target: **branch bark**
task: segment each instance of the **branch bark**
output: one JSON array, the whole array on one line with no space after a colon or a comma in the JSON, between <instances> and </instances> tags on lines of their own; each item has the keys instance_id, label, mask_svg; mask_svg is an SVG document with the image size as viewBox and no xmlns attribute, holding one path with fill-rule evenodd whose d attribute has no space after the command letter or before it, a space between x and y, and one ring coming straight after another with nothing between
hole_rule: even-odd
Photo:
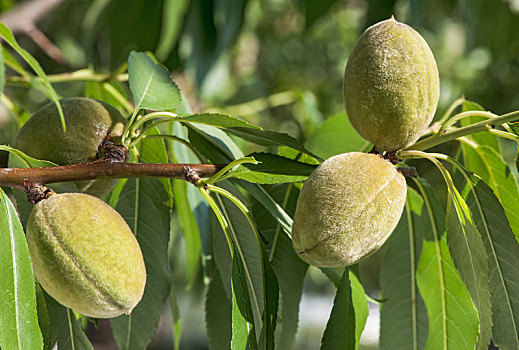
<instances>
[{"instance_id":1,"label":"branch bark","mask_svg":"<svg viewBox=\"0 0 519 350\"><path fill-rule=\"evenodd\" d=\"M209 177L213 175L225 166L221 164L163 164L114 162L108 159L103 159L92 162L83 164L51 167L35 168L4 168L0 169L0 187L13 187L25 191L29 188L35 186L40 186L52 183L73 181L90 180L100 178L124 178L147 177L163 177L181 179L191 182L194 175L201 177Z\"/></svg>"}]
</instances>

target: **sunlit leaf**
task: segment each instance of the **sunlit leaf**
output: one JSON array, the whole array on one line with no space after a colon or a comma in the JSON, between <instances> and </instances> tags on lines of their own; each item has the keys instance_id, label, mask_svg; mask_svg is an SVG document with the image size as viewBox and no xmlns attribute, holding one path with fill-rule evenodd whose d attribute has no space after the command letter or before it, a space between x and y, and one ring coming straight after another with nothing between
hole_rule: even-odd
<instances>
[{"instance_id":1,"label":"sunlit leaf","mask_svg":"<svg viewBox=\"0 0 519 350\"><path fill-rule=\"evenodd\" d=\"M38 325L35 284L30 257L22 226L13 205L1 188L0 191L0 296L0 343L3 349L43 349L42 335Z\"/></svg>"},{"instance_id":2,"label":"sunlit leaf","mask_svg":"<svg viewBox=\"0 0 519 350\"><path fill-rule=\"evenodd\" d=\"M161 110L170 109L180 105L182 98L178 88L171 78L168 71L162 66L153 60L147 53L132 51L129 56L128 63L129 84L136 110L144 109L157 110Z\"/></svg>"}]
</instances>

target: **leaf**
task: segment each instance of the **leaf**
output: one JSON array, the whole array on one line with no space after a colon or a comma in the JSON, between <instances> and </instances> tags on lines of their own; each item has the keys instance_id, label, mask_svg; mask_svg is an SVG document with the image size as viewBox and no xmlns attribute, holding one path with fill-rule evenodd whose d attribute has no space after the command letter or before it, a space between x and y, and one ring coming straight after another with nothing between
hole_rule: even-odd
<instances>
[{"instance_id":1,"label":"leaf","mask_svg":"<svg viewBox=\"0 0 519 350\"><path fill-rule=\"evenodd\" d=\"M519 244L512 233L503 209L497 198L489 187L477 177L473 175L472 182L475 190L470 190L471 186L467 183L463 195L473 215L474 223L481 234L489 258L488 261L490 273L490 288L493 316L492 342L500 349L519 349L519 277L517 273L519 269Z\"/></svg>"},{"instance_id":2,"label":"leaf","mask_svg":"<svg viewBox=\"0 0 519 350\"><path fill-rule=\"evenodd\" d=\"M248 284L245 278L247 273L245 270L238 252L237 251L233 257L232 274L233 299L232 316L232 332L231 349L235 350L250 349L256 349L257 345L254 316L251 305L251 301L249 293Z\"/></svg>"},{"instance_id":3,"label":"leaf","mask_svg":"<svg viewBox=\"0 0 519 350\"><path fill-rule=\"evenodd\" d=\"M480 323L480 328L479 339L477 348L487 350L490 343L492 324L492 315L490 297L488 258L479 232L472 222L471 217L465 217L464 213L459 211L455 208L451 207L448 211L447 222L447 241L454 264L459 272L462 279L469 291L478 312ZM463 197L458 199L463 202Z\"/></svg>"},{"instance_id":4,"label":"leaf","mask_svg":"<svg viewBox=\"0 0 519 350\"><path fill-rule=\"evenodd\" d=\"M269 240L268 249L270 263L279 283L279 303L277 315L278 320L274 337L276 349L293 349L295 345L295 337L297 330L299 318L299 306L303 290L303 282L308 266L294 251L291 241L283 231L280 224L274 220L272 215L260 202L256 202L252 208L254 218L261 233ZM291 213L295 210L298 191L293 185L288 185L284 186L275 186L269 189L268 193L276 198L276 202Z\"/></svg>"},{"instance_id":5,"label":"leaf","mask_svg":"<svg viewBox=\"0 0 519 350\"><path fill-rule=\"evenodd\" d=\"M4 57L1 42L0 45L0 92L2 92L5 85L5 68Z\"/></svg>"},{"instance_id":6,"label":"leaf","mask_svg":"<svg viewBox=\"0 0 519 350\"><path fill-rule=\"evenodd\" d=\"M25 154L23 152L8 146L0 145L0 150L8 151L16 157L9 156L9 167L14 168L28 168L41 167L58 166L50 161L36 159Z\"/></svg>"},{"instance_id":7,"label":"leaf","mask_svg":"<svg viewBox=\"0 0 519 350\"><path fill-rule=\"evenodd\" d=\"M352 297L352 302L354 307L355 313L355 348L357 349L359 346L360 338L366 324L367 318L369 314L369 309L367 300L365 292L363 287L357 276L350 270L349 273L350 282Z\"/></svg>"},{"instance_id":8,"label":"leaf","mask_svg":"<svg viewBox=\"0 0 519 350\"><path fill-rule=\"evenodd\" d=\"M39 283L35 283L36 291L37 312L38 318L38 323L40 330L42 334L43 342L43 350L51 350L54 341L52 338L50 327L50 323L48 311L46 303L45 294Z\"/></svg>"},{"instance_id":9,"label":"leaf","mask_svg":"<svg viewBox=\"0 0 519 350\"><path fill-rule=\"evenodd\" d=\"M265 309L266 298L265 285L265 275L263 265L263 254L261 242L240 210L232 203L226 199L217 196L217 201L222 211L226 217L235 251L234 255L240 258L239 271L244 272L242 277L246 281L247 293L251 306L254 317L254 324L256 328L256 337L258 340L263 324L262 320ZM241 200L241 195L234 189L224 182L220 182L220 187L224 188ZM233 279L235 272L233 266Z\"/></svg>"},{"instance_id":10,"label":"leaf","mask_svg":"<svg viewBox=\"0 0 519 350\"><path fill-rule=\"evenodd\" d=\"M231 326L232 324L231 312L232 308L232 302L227 296L220 274L213 260L209 260L209 276L210 280L207 289L205 304L205 315L207 334L207 338L210 349L230 349L230 343L232 332Z\"/></svg>"},{"instance_id":11,"label":"leaf","mask_svg":"<svg viewBox=\"0 0 519 350\"><path fill-rule=\"evenodd\" d=\"M61 311L60 318L62 320L58 338L58 346L59 350L94 350L94 349L83 330L80 320L76 318L72 310L68 308L61 307Z\"/></svg>"},{"instance_id":12,"label":"leaf","mask_svg":"<svg viewBox=\"0 0 519 350\"><path fill-rule=\"evenodd\" d=\"M299 151L307 154L315 158L319 158L309 151L298 141L294 138L288 135L288 134L256 129L239 127L225 129L226 132L244 139L251 142L264 146L285 146L290 147Z\"/></svg>"},{"instance_id":13,"label":"leaf","mask_svg":"<svg viewBox=\"0 0 519 350\"><path fill-rule=\"evenodd\" d=\"M485 131L476 133L466 136L468 138L481 145L489 147L493 149L500 154L501 148L500 142L498 137L490 133ZM486 111L483 107L477 103L465 100L462 104L462 112L473 111ZM463 127L486 119L488 118L482 117L472 116L461 120L460 123Z\"/></svg>"},{"instance_id":14,"label":"leaf","mask_svg":"<svg viewBox=\"0 0 519 350\"><path fill-rule=\"evenodd\" d=\"M478 323L477 312L468 292L452 262L444 236L439 242L424 241L417 272L417 282L428 311L429 319L429 335L425 349L471 349L475 348L478 336Z\"/></svg>"},{"instance_id":15,"label":"leaf","mask_svg":"<svg viewBox=\"0 0 519 350\"><path fill-rule=\"evenodd\" d=\"M516 239L519 240L519 187L511 171L504 160L502 159L501 155L491 148L481 145L473 147L468 144L462 144L466 167L480 176L484 182L490 186L502 205Z\"/></svg>"},{"instance_id":16,"label":"leaf","mask_svg":"<svg viewBox=\"0 0 519 350\"><path fill-rule=\"evenodd\" d=\"M360 136L350 123L345 113L341 113L329 118L316 129L305 142L305 147L312 152L325 159L338 154L355 151L366 151L371 148L371 144Z\"/></svg>"},{"instance_id":17,"label":"leaf","mask_svg":"<svg viewBox=\"0 0 519 350\"><path fill-rule=\"evenodd\" d=\"M237 118L222 114L214 113L206 113L202 114L196 114L180 118L176 121L183 123L194 123L208 125L223 129L233 128L238 127L245 128L249 128L258 130L262 130L262 128L253 125L243 120Z\"/></svg>"},{"instance_id":18,"label":"leaf","mask_svg":"<svg viewBox=\"0 0 519 350\"><path fill-rule=\"evenodd\" d=\"M422 179L415 181L423 197L425 206L427 210L433 235L424 239L416 274L416 281L427 309L429 328L428 338L425 349L474 349L477 341L479 328L478 315L467 288L463 283L458 272L454 266L447 246L445 234L440 239L440 235L444 230L443 226L444 220L444 212L433 191Z\"/></svg>"},{"instance_id":19,"label":"leaf","mask_svg":"<svg viewBox=\"0 0 519 350\"><path fill-rule=\"evenodd\" d=\"M203 155L212 163L227 163L235 159L243 158L243 154L230 137L221 130L214 127L203 125L197 125L195 128L192 124L187 126L189 140L196 148Z\"/></svg>"},{"instance_id":20,"label":"leaf","mask_svg":"<svg viewBox=\"0 0 519 350\"><path fill-rule=\"evenodd\" d=\"M182 28L184 16L188 9L190 0L166 0L163 5L164 7L162 12L163 16L161 32L158 44L157 42L156 54L157 58L162 61L166 59L177 43Z\"/></svg>"},{"instance_id":21,"label":"leaf","mask_svg":"<svg viewBox=\"0 0 519 350\"><path fill-rule=\"evenodd\" d=\"M291 159L268 153L253 153L248 156L254 157L260 164L245 164L238 167L226 176L233 177L245 180L253 183L268 184L272 184L294 182L303 182L317 166L304 163Z\"/></svg>"},{"instance_id":22,"label":"leaf","mask_svg":"<svg viewBox=\"0 0 519 350\"><path fill-rule=\"evenodd\" d=\"M259 344L259 347L271 350L275 348L275 332L277 324L277 319L279 307L279 285L277 277L266 256L266 250L262 249L264 254L263 265L265 276L265 295L266 293L265 309L263 319L263 327Z\"/></svg>"},{"instance_id":23,"label":"leaf","mask_svg":"<svg viewBox=\"0 0 519 350\"><path fill-rule=\"evenodd\" d=\"M201 242L199 229L193 213L187 191L188 183L185 181L174 181L173 184L175 208L179 221L184 239L187 264L186 269L186 276L189 284L191 284L199 267L200 261Z\"/></svg>"},{"instance_id":24,"label":"leaf","mask_svg":"<svg viewBox=\"0 0 519 350\"><path fill-rule=\"evenodd\" d=\"M120 195L117 209L129 225L136 236L142 251L146 268L147 280L143 298L128 316L124 315L111 319L111 323L115 340L120 348L128 350L134 349L138 350L146 348L154 335L167 299L170 293L170 275L168 269L168 257L167 252L169 235L170 210L165 204L168 200L168 196L160 182L156 179L141 178L143 179L128 179L123 191Z\"/></svg>"},{"instance_id":25,"label":"leaf","mask_svg":"<svg viewBox=\"0 0 519 350\"><path fill-rule=\"evenodd\" d=\"M35 283L28 249L22 226L13 205L1 188L0 191L0 295L0 343L3 349L43 349L42 335L38 325Z\"/></svg>"},{"instance_id":26,"label":"leaf","mask_svg":"<svg viewBox=\"0 0 519 350\"><path fill-rule=\"evenodd\" d=\"M59 97L55 90L54 90L47 77L37 60L32 57L26 50L19 46L13 34L9 28L4 24L0 22L0 34L9 45L23 58L42 80L42 84L35 84L33 79L30 83L35 87L42 91L48 98L56 104L61 120L64 129L65 131L65 122L63 112L61 106L59 102Z\"/></svg>"},{"instance_id":27,"label":"leaf","mask_svg":"<svg viewBox=\"0 0 519 350\"><path fill-rule=\"evenodd\" d=\"M381 319L380 348L389 350L424 349L428 333L427 322L427 312L422 298L418 291L416 276L416 269L418 265L418 259L421 253L423 240L426 234L432 238L432 231L430 222L421 198L416 191L408 188L406 206L398 224L388 240L380 274L381 296L385 301L381 304L380 315Z\"/></svg>"},{"instance_id":28,"label":"leaf","mask_svg":"<svg viewBox=\"0 0 519 350\"><path fill-rule=\"evenodd\" d=\"M329 349L333 350L338 349L352 350L356 348L356 338L355 327L356 323L355 318L355 313L353 305L349 274L349 270L347 267L343 274L340 285L337 291L330 317L327 323L321 343L321 349L324 350Z\"/></svg>"},{"instance_id":29,"label":"leaf","mask_svg":"<svg viewBox=\"0 0 519 350\"><path fill-rule=\"evenodd\" d=\"M171 78L168 71L162 66L154 61L147 53L132 51L129 56L128 63L129 85L135 105L136 112L141 109L162 110L175 108L181 104L182 98L178 88Z\"/></svg>"}]
</instances>

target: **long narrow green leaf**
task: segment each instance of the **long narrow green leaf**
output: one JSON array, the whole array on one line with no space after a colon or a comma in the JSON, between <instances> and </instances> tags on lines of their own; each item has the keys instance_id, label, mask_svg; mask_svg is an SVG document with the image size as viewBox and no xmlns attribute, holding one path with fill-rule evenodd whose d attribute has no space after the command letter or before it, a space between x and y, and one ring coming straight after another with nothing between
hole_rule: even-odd
<instances>
[{"instance_id":1,"label":"long narrow green leaf","mask_svg":"<svg viewBox=\"0 0 519 350\"><path fill-rule=\"evenodd\" d=\"M235 252L233 259L232 277L233 295L233 304L232 319L233 327L231 345L231 349L234 350L251 349L252 350L257 349L257 341L255 328L257 323L253 320L255 319L251 305L251 302L248 285L249 284L245 277L247 273L244 269L244 266L239 255L239 252Z\"/></svg>"},{"instance_id":2,"label":"long narrow green leaf","mask_svg":"<svg viewBox=\"0 0 519 350\"><path fill-rule=\"evenodd\" d=\"M386 300L381 305L381 324L380 345L381 349L394 350L416 350L425 348L428 332L427 323L427 314L423 300L419 293L416 278L416 270L421 252L423 239L427 236L432 237L431 226L423 201L416 191L408 189L406 205L404 212L397 226L388 241L387 246L381 270L381 297Z\"/></svg>"},{"instance_id":3,"label":"long narrow green leaf","mask_svg":"<svg viewBox=\"0 0 519 350\"><path fill-rule=\"evenodd\" d=\"M5 65L3 52L1 42L0 45L0 92L2 92L5 84Z\"/></svg>"},{"instance_id":4,"label":"long narrow green leaf","mask_svg":"<svg viewBox=\"0 0 519 350\"><path fill-rule=\"evenodd\" d=\"M169 298L170 303L170 307L172 318L172 326L174 345L174 350L180 350L180 342L182 331L182 322L180 312L180 308L179 308L175 286L172 286Z\"/></svg>"},{"instance_id":5,"label":"long narrow green leaf","mask_svg":"<svg viewBox=\"0 0 519 350\"><path fill-rule=\"evenodd\" d=\"M61 306L60 313L61 325L58 338L58 344L59 350L94 350L83 329L80 320L76 318L72 310Z\"/></svg>"},{"instance_id":6,"label":"long narrow green leaf","mask_svg":"<svg viewBox=\"0 0 519 350\"><path fill-rule=\"evenodd\" d=\"M212 113L205 113L203 114L196 114L180 118L178 121L182 123L188 122L189 123L194 123L208 125L224 129L238 127L255 129L262 130L262 128L251 124L241 119L234 117L222 114Z\"/></svg>"},{"instance_id":7,"label":"long narrow green leaf","mask_svg":"<svg viewBox=\"0 0 519 350\"><path fill-rule=\"evenodd\" d=\"M0 34L9 45L23 58L42 80L43 84L32 84L39 89L56 104L61 120L64 129L65 131L65 122L63 112L61 106L59 102L59 97L57 93L53 88L48 79L45 73L36 59L29 54L26 50L19 46L13 34L9 28L4 24L0 22Z\"/></svg>"},{"instance_id":8,"label":"long narrow green leaf","mask_svg":"<svg viewBox=\"0 0 519 350\"><path fill-rule=\"evenodd\" d=\"M459 272L461 277L468 289L478 312L480 323L480 331L478 345L478 349L488 349L490 342L492 330L492 317L489 280L488 259L484 245L480 234L472 222L470 218L463 218L463 214L452 208L448 213L447 236L447 241L454 264Z\"/></svg>"},{"instance_id":9,"label":"long narrow green leaf","mask_svg":"<svg viewBox=\"0 0 519 350\"><path fill-rule=\"evenodd\" d=\"M519 246L510 228L502 206L490 188L476 176L472 176L473 190L470 185L466 186L463 194L473 214L474 223L482 236L489 259L490 279L490 287L493 315L493 343L502 350L519 349L519 274Z\"/></svg>"},{"instance_id":10,"label":"long narrow green leaf","mask_svg":"<svg viewBox=\"0 0 519 350\"><path fill-rule=\"evenodd\" d=\"M349 274L352 297L352 303L354 308L355 314L355 348L359 348L360 338L365 327L366 323L369 313L369 309L365 291L360 281L356 275L350 269Z\"/></svg>"},{"instance_id":11,"label":"long narrow green leaf","mask_svg":"<svg viewBox=\"0 0 519 350\"><path fill-rule=\"evenodd\" d=\"M476 345L479 331L479 322L477 312L469 293L453 263L447 247L445 234L441 237L443 231L444 213L433 191L421 179L416 182L424 199L433 232L432 241L424 240L416 274L417 284L427 309L429 324L429 333L425 350L442 349L474 349Z\"/></svg>"},{"instance_id":12,"label":"long narrow green leaf","mask_svg":"<svg viewBox=\"0 0 519 350\"><path fill-rule=\"evenodd\" d=\"M483 145L479 145L476 147L470 144L462 144L466 167L480 176L492 189L502 205L516 239L519 241L519 187L509 167L499 154L493 149Z\"/></svg>"},{"instance_id":13,"label":"long narrow green leaf","mask_svg":"<svg viewBox=\"0 0 519 350\"><path fill-rule=\"evenodd\" d=\"M352 300L352 294L350 282L350 272L347 267L344 272L335 298L333 307L325 330L323 336L321 344L321 349L324 350L328 349L333 350L337 349L352 350L356 348L356 335L355 328L356 324L355 317L355 313Z\"/></svg>"},{"instance_id":14,"label":"long narrow green leaf","mask_svg":"<svg viewBox=\"0 0 519 350\"><path fill-rule=\"evenodd\" d=\"M38 325L35 284L29 253L22 226L13 205L1 188L0 191L0 295L0 345L4 350L19 349L43 349L42 335Z\"/></svg>"},{"instance_id":15,"label":"long narrow green leaf","mask_svg":"<svg viewBox=\"0 0 519 350\"><path fill-rule=\"evenodd\" d=\"M120 349L129 350L139 350L146 347L154 335L167 299L170 293L171 282L168 267L168 259L167 252L169 236L170 210L164 203L168 203L168 196L161 183L156 179L129 179L126 184L120 196L117 208L130 226L138 241L143 254L147 275L147 281L143 297L139 304L135 307L130 315L123 315L111 320L114 336Z\"/></svg>"}]
</instances>

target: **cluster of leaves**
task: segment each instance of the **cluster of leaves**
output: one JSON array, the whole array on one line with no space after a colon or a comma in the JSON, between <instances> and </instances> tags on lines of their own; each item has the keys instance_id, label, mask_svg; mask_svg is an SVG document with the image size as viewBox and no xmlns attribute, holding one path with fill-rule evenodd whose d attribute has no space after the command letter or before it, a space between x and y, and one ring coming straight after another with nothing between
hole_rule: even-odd
<instances>
[{"instance_id":1,"label":"cluster of leaves","mask_svg":"<svg viewBox=\"0 0 519 350\"><path fill-rule=\"evenodd\" d=\"M192 186L183 181L150 178L122 179L106 200L121 213L136 235L143 253L148 277L143 299L129 316L124 315L110 320L114 337L121 349L143 349L151 341L168 299L173 313L175 340L178 349L182 325L174 287L172 263L185 259L186 268L182 273L190 286L200 273L207 282L205 305L207 337L211 349L290 348L294 346L303 282L308 267L292 249L290 238L293 212L301 184L321 160L335 154L369 149L370 145L359 137L349 124L344 113L330 118L312 133L304 144L286 134L265 130L234 117L222 114L193 114L166 70L149 53L131 52L128 62L128 87L114 75L110 81L86 83L85 95L109 102L130 115L124 142L131 150L131 162L152 163L228 163L223 171ZM487 348L491 340L501 349L518 349L519 283L516 272L519 268L519 202L519 185L503 158L498 137L505 134L487 132L458 138L461 145L455 157L409 149L400 153L406 164L418 157L428 159L439 169L448 190L447 200L443 204L424 178L410 181L406 208L399 224L388 243L381 274L381 347L402 349ZM31 209L19 191L0 190L0 343L3 349L30 347L50 349L56 341L60 349L92 349L83 329L88 320L52 300L34 280L22 228ZM368 314L367 300L355 268L321 270L338 289L322 341L322 349L356 349ZM0 81L3 88L4 64L20 74L55 102L59 98L36 60L17 44L9 30L0 24L0 35L25 60L39 77L32 76L8 51L3 50ZM178 256L168 249L169 240L178 241L171 224L173 216L178 221L184 241L184 255ZM53 165L34 159L3 145L25 167ZM237 144L241 140L272 150L245 155ZM476 104L461 101L464 112L477 110L470 115L486 114ZM467 128L479 121L476 116L460 120ZM505 133L507 137L518 140L512 123ZM452 165L451 174L440 161Z\"/></svg>"}]
</instances>

